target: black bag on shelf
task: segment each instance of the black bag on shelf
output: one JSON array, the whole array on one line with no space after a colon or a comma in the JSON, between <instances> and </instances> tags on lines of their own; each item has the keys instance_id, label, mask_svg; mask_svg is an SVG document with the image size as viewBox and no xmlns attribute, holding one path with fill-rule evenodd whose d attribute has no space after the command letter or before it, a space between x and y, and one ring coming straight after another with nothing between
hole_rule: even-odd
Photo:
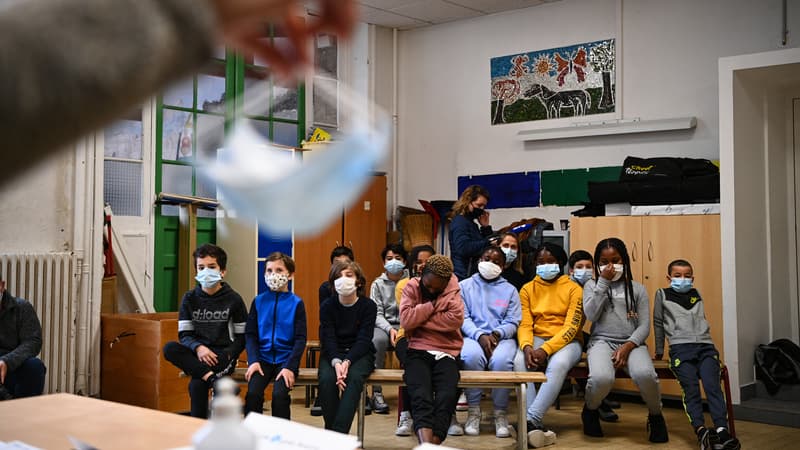
<instances>
[{"instance_id":1,"label":"black bag on shelf","mask_svg":"<svg viewBox=\"0 0 800 450\"><path fill-rule=\"evenodd\" d=\"M649 181L655 179L674 179L679 180L682 176L682 170L679 158L664 157L652 158L642 158L627 156L624 162L619 181L624 182L631 182L635 183Z\"/></svg>"}]
</instances>

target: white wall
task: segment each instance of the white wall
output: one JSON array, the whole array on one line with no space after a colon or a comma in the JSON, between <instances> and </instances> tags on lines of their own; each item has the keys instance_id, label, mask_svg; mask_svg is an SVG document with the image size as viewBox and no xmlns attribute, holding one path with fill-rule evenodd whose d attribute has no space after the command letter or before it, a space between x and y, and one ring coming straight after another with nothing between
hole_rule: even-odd
<instances>
[{"instance_id":1,"label":"white wall","mask_svg":"<svg viewBox=\"0 0 800 450\"><path fill-rule=\"evenodd\" d=\"M41 163L23 176L17 178L13 184L0 186L0 198L2 198L2 214L0 214L0 253L12 254L17 253L57 252L73 250L72 212L74 200L73 171L74 160L72 152L60 152L55 156Z\"/></svg>"},{"instance_id":2,"label":"white wall","mask_svg":"<svg viewBox=\"0 0 800 450\"><path fill-rule=\"evenodd\" d=\"M741 54L777 48L780 42L780 1L719 0L711 1L676 0L667 2L656 0L623 1L609 0L566 0L531 8L401 33L400 48L399 180L403 180L399 196L401 205L414 205L417 199L455 199L459 175L620 165L626 155L718 158L718 120L717 59L721 56ZM617 93L622 117L647 119L693 115L699 120L694 131L522 144L515 139L517 131L542 126L532 122L494 126L490 124L489 61L493 57L614 37L618 40L618 63L623 77ZM790 29L800 29L800 18L792 16ZM798 45L796 36L788 44ZM493 225L507 224L493 220Z\"/></svg>"}]
</instances>

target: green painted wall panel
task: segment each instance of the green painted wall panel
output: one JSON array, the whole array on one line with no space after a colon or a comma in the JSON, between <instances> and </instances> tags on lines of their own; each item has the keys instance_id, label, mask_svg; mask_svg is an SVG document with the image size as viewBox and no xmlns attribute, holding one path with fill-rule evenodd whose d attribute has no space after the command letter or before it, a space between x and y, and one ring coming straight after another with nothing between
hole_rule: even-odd
<instances>
[{"instance_id":1,"label":"green painted wall panel","mask_svg":"<svg viewBox=\"0 0 800 450\"><path fill-rule=\"evenodd\" d=\"M541 187L542 193L541 197L543 206L567 206L580 205L588 201L588 181L617 181L619 177L621 166L593 168L546 171L541 172Z\"/></svg>"}]
</instances>

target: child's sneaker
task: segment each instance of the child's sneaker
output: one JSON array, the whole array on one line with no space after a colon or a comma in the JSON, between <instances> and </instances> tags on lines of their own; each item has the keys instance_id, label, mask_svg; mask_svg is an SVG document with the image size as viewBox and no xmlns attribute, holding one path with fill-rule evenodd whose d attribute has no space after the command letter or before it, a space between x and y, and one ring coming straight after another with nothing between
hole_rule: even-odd
<instances>
[{"instance_id":1,"label":"child's sneaker","mask_svg":"<svg viewBox=\"0 0 800 450\"><path fill-rule=\"evenodd\" d=\"M584 405L581 416L584 434L591 437L603 437L603 432L600 423L599 413L597 409L593 410L589 409Z\"/></svg>"},{"instance_id":2,"label":"child's sneaker","mask_svg":"<svg viewBox=\"0 0 800 450\"><path fill-rule=\"evenodd\" d=\"M457 402L456 409L456 411L467 411L469 408L469 406L464 392L462 391Z\"/></svg>"},{"instance_id":3,"label":"child's sneaker","mask_svg":"<svg viewBox=\"0 0 800 450\"><path fill-rule=\"evenodd\" d=\"M311 408L310 407L310 412L311 416L316 416L314 417L322 416L323 413L322 408L319 401L319 397L316 397L314 402Z\"/></svg>"},{"instance_id":4,"label":"child's sneaker","mask_svg":"<svg viewBox=\"0 0 800 450\"><path fill-rule=\"evenodd\" d=\"M413 422L409 411L401 411L398 425L395 434L397 436L411 436L413 433Z\"/></svg>"},{"instance_id":5,"label":"child's sneaker","mask_svg":"<svg viewBox=\"0 0 800 450\"><path fill-rule=\"evenodd\" d=\"M619 420L619 416L606 404L604 399L598 408L599 416L602 421L609 422L616 422Z\"/></svg>"},{"instance_id":6,"label":"child's sneaker","mask_svg":"<svg viewBox=\"0 0 800 450\"><path fill-rule=\"evenodd\" d=\"M711 439L712 431L701 425L696 431L699 447L700 450L711 450L712 448Z\"/></svg>"},{"instance_id":7,"label":"child's sneaker","mask_svg":"<svg viewBox=\"0 0 800 450\"><path fill-rule=\"evenodd\" d=\"M388 404L386 403L384 398L381 392L374 392L373 394L372 403L374 412L378 414L388 414L390 409Z\"/></svg>"},{"instance_id":8,"label":"child's sneaker","mask_svg":"<svg viewBox=\"0 0 800 450\"><path fill-rule=\"evenodd\" d=\"M717 438L712 445L713 450L738 450L742 447L738 439L730 435L729 431L723 427L719 427L716 431Z\"/></svg>"},{"instance_id":9,"label":"child's sneaker","mask_svg":"<svg viewBox=\"0 0 800 450\"><path fill-rule=\"evenodd\" d=\"M14 398L13 396L8 390L1 382L0 384L0 401L3 400L9 400Z\"/></svg>"},{"instance_id":10,"label":"child's sneaker","mask_svg":"<svg viewBox=\"0 0 800 450\"><path fill-rule=\"evenodd\" d=\"M494 420L496 433L496 437L501 438L507 438L511 436L508 423L507 412L503 410L494 410Z\"/></svg>"},{"instance_id":11,"label":"child's sneaker","mask_svg":"<svg viewBox=\"0 0 800 450\"><path fill-rule=\"evenodd\" d=\"M453 436L461 436L464 434L464 430L458 421L456 416L454 412L451 418L451 423L448 429L448 435Z\"/></svg>"},{"instance_id":12,"label":"child's sneaker","mask_svg":"<svg viewBox=\"0 0 800 450\"><path fill-rule=\"evenodd\" d=\"M534 448L539 448L555 444L557 436L553 431L546 429L543 425L534 423L528 420L528 446Z\"/></svg>"},{"instance_id":13,"label":"child's sneaker","mask_svg":"<svg viewBox=\"0 0 800 450\"><path fill-rule=\"evenodd\" d=\"M650 442L659 443L665 443L669 441L666 423L662 414L657 415L648 415L647 428L649 431L649 438Z\"/></svg>"},{"instance_id":14,"label":"child's sneaker","mask_svg":"<svg viewBox=\"0 0 800 450\"><path fill-rule=\"evenodd\" d=\"M469 407L468 417L464 426L464 434L471 436L477 436L480 434L480 430L481 412L480 407Z\"/></svg>"}]
</instances>

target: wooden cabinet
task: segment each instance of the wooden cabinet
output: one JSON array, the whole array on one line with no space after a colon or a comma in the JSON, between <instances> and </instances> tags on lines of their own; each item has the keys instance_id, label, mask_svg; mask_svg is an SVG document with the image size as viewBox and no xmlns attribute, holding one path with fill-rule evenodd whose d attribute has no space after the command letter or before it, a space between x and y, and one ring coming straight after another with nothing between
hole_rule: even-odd
<instances>
[{"instance_id":1,"label":"wooden cabinet","mask_svg":"<svg viewBox=\"0 0 800 450\"><path fill-rule=\"evenodd\" d=\"M169 341L178 340L178 312L149 314L102 314L101 322L101 399L154 409L173 412L189 411L190 402L187 388L188 378L181 378L179 369L164 359L162 347Z\"/></svg>"},{"instance_id":2,"label":"wooden cabinet","mask_svg":"<svg viewBox=\"0 0 800 450\"><path fill-rule=\"evenodd\" d=\"M677 215L673 216L620 216L585 218L573 218L570 225L571 233L570 238L572 250L584 249L593 254L597 243L604 238L617 237L624 241L630 254L633 278L644 285L650 298L651 321L655 293L657 289L668 286L667 265L675 259L687 259L692 265L695 278L695 286L703 297L705 313L711 327L711 335L722 359L723 339L721 270L720 215ZM669 395L680 395L681 391L675 380L661 380L662 392ZM636 390L632 383L627 380L617 381L617 388ZM654 354L654 335L652 328L646 344L650 353ZM668 352L668 344L665 348L665 356Z\"/></svg>"},{"instance_id":3,"label":"wooden cabinet","mask_svg":"<svg viewBox=\"0 0 800 450\"><path fill-rule=\"evenodd\" d=\"M293 251L296 264L296 273L294 281L294 292L303 299L307 313L307 321L308 339L319 339L319 304L318 289L321 283L328 279L330 268L330 252L336 245L345 245L352 248L357 261L363 268L367 282L366 292L369 293L369 284L384 270L380 258L380 252L386 244L387 221L386 178L385 174L376 174L363 194L347 211L343 211L342 219L333 223L325 231L314 237L302 239L295 239Z\"/></svg>"}]
</instances>

